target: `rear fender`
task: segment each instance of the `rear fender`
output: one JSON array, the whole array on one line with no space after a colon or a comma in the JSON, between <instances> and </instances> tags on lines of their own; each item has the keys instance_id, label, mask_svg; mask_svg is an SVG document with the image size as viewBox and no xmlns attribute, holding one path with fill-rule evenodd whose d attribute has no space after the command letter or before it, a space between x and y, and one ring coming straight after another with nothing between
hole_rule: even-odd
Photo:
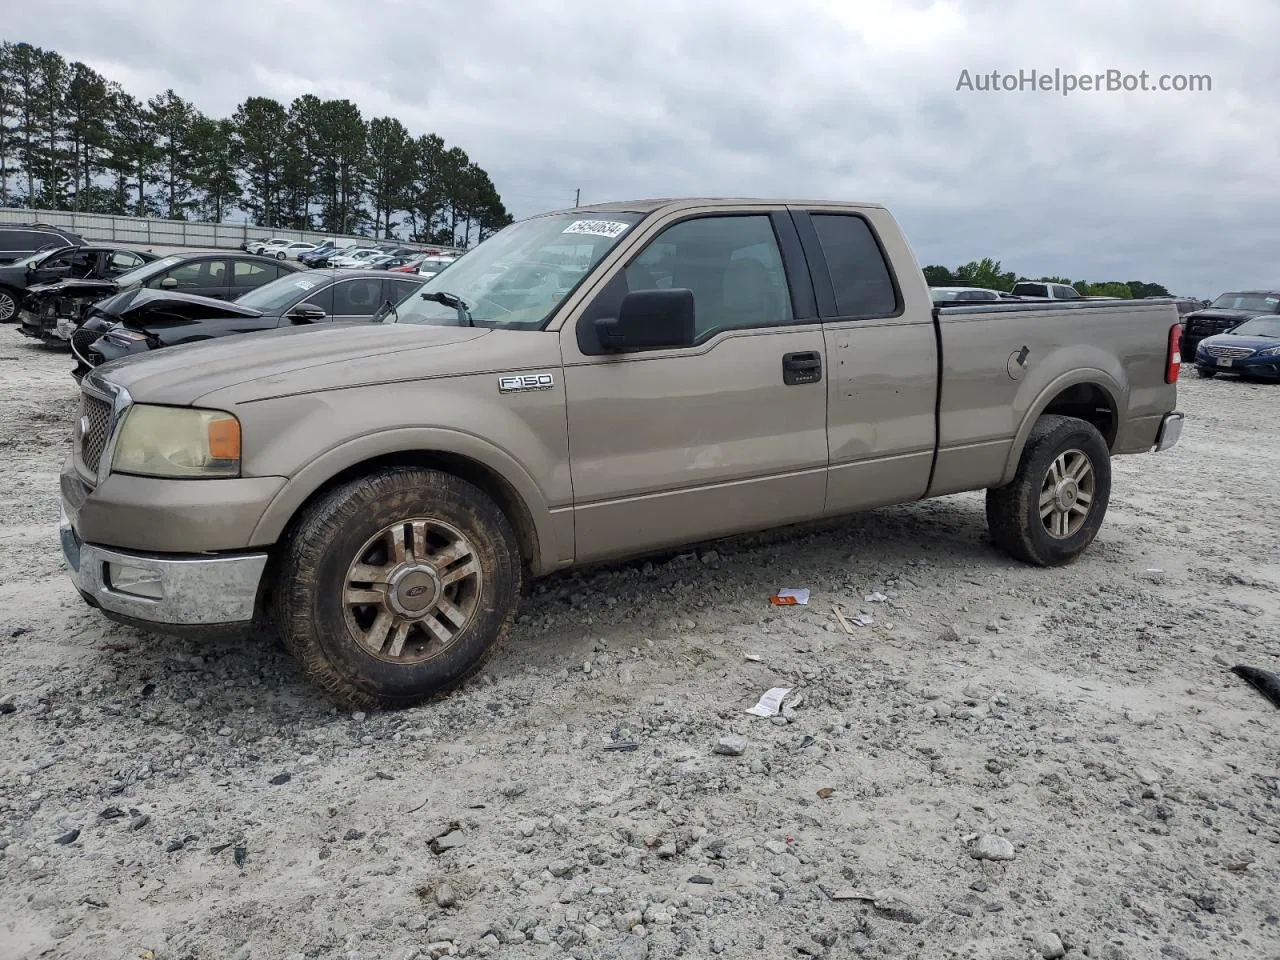
<instances>
[{"instance_id":1,"label":"rear fender","mask_svg":"<svg viewBox=\"0 0 1280 960\"><path fill-rule=\"evenodd\" d=\"M1090 385L1098 387L1105 393L1118 420L1122 422L1128 406L1123 368L1116 359L1099 351L1091 358L1098 366L1078 367L1054 376L1052 368L1042 369L1042 376L1034 377L1022 385L1015 400L1015 409L1026 409L1009 451L999 486L1013 481L1024 449L1036 422L1061 393L1073 386ZM1045 376L1052 377L1046 383Z\"/></svg>"}]
</instances>

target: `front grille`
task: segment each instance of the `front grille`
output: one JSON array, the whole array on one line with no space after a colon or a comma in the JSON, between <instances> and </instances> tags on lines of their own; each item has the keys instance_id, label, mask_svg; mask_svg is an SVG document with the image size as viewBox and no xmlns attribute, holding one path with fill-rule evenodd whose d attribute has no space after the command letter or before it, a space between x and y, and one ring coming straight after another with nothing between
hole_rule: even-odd
<instances>
[{"instance_id":1,"label":"front grille","mask_svg":"<svg viewBox=\"0 0 1280 960\"><path fill-rule=\"evenodd\" d=\"M78 419L87 419L87 424L83 430L80 442L80 458L87 469L94 473L98 471L100 460L110 432L112 403L87 393L82 393L80 409L77 414Z\"/></svg>"},{"instance_id":2,"label":"front grille","mask_svg":"<svg viewBox=\"0 0 1280 960\"><path fill-rule=\"evenodd\" d=\"M1250 356L1256 351L1254 349L1241 347L1213 346L1209 346L1205 348L1205 352L1213 357L1238 359Z\"/></svg>"},{"instance_id":3,"label":"front grille","mask_svg":"<svg viewBox=\"0 0 1280 960\"><path fill-rule=\"evenodd\" d=\"M100 330L85 330L82 325L72 336L72 347L83 357L92 343L103 334Z\"/></svg>"}]
</instances>

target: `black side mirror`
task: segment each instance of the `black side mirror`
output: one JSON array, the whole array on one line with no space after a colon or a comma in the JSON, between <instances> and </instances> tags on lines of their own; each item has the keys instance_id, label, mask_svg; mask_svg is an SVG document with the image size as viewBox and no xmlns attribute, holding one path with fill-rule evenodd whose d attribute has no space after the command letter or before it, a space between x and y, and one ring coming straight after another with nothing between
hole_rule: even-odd
<instances>
[{"instance_id":1,"label":"black side mirror","mask_svg":"<svg viewBox=\"0 0 1280 960\"><path fill-rule=\"evenodd\" d=\"M288 312L289 319L295 323L310 323L324 320L327 315L323 309L313 304L298 304Z\"/></svg>"},{"instance_id":2,"label":"black side mirror","mask_svg":"<svg viewBox=\"0 0 1280 960\"><path fill-rule=\"evenodd\" d=\"M601 347L610 351L626 351L691 346L695 340L695 317L694 296L692 290L681 288L637 291L627 294L622 300L617 318L602 318L595 321L595 328Z\"/></svg>"}]
</instances>

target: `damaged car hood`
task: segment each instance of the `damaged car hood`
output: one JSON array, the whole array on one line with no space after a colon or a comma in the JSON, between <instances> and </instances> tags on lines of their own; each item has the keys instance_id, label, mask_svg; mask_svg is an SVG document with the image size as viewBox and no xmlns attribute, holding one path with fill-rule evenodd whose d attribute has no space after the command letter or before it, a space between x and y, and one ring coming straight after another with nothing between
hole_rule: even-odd
<instances>
[{"instance_id":1,"label":"damaged car hood","mask_svg":"<svg viewBox=\"0 0 1280 960\"><path fill-rule=\"evenodd\" d=\"M34 294L44 294L62 297L79 298L90 296L108 297L118 292L118 284L110 280L84 279L65 279L63 280L40 284L28 288L28 292Z\"/></svg>"},{"instance_id":2,"label":"damaged car hood","mask_svg":"<svg viewBox=\"0 0 1280 960\"><path fill-rule=\"evenodd\" d=\"M122 292L95 305L96 312L133 327L145 327L149 325L171 325L175 322L194 322L214 318L261 317L263 311L215 298L143 288Z\"/></svg>"}]
</instances>

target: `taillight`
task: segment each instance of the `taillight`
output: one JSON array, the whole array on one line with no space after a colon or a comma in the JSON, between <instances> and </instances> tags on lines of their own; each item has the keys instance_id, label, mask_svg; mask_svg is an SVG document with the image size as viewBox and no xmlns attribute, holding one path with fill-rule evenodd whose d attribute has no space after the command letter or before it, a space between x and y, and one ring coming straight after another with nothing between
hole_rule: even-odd
<instances>
[{"instance_id":1,"label":"taillight","mask_svg":"<svg viewBox=\"0 0 1280 960\"><path fill-rule=\"evenodd\" d=\"M1182 324L1175 324L1170 329L1169 335L1167 365L1165 379L1167 384L1172 384L1177 381L1180 373L1181 359L1180 351L1182 334Z\"/></svg>"}]
</instances>

